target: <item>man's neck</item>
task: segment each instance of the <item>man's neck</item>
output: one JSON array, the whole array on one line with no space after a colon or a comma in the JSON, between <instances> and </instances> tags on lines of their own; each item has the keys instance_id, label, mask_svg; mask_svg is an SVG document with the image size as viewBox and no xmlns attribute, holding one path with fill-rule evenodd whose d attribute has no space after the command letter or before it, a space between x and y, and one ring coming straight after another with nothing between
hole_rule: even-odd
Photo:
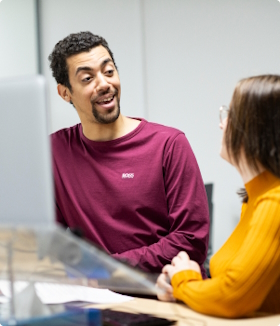
<instances>
[{"instance_id":1,"label":"man's neck","mask_svg":"<svg viewBox=\"0 0 280 326\"><path fill-rule=\"evenodd\" d=\"M83 132L84 136L90 140L97 141L108 141L116 139L121 137L129 133L135 129L139 125L141 121L139 120L128 118L120 114L118 118L115 122L109 124L91 123L87 122L82 124Z\"/></svg>"}]
</instances>

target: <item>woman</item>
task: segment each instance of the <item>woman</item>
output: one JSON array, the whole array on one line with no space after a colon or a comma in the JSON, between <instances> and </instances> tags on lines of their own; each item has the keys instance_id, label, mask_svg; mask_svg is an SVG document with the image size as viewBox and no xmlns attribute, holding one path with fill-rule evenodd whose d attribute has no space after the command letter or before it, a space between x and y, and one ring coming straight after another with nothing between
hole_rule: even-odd
<instances>
[{"instance_id":1,"label":"woman","mask_svg":"<svg viewBox=\"0 0 280 326\"><path fill-rule=\"evenodd\" d=\"M220 127L223 132L222 146L220 155L235 167L242 177L245 187L242 192L243 202L240 222L224 245L212 258L210 262L211 279L203 280L201 276L199 265L190 259L186 252L180 252L172 261L171 265L166 265L157 281L157 286L166 292L159 294L158 299L165 301L183 300L189 307L199 312L215 316L232 317L248 316L257 311L272 313L280 313L280 76L272 75L264 75L241 80L236 86L228 111L224 106L220 110Z\"/></svg>"}]
</instances>

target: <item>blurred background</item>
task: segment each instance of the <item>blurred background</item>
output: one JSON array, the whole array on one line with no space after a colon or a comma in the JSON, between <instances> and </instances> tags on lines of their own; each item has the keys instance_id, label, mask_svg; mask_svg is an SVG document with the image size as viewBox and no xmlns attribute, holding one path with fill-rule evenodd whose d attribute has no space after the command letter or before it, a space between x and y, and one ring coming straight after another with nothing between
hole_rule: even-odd
<instances>
[{"instance_id":1,"label":"blurred background","mask_svg":"<svg viewBox=\"0 0 280 326\"><path fill-rule=\"evenodd\" d=\"M242 181L235 169L219 157L221 138L218 115L221 104L228 105L235 85L239 79L253 75L271 73L280 75L280 3L276 0L104 0L3 0L0 4L0 78L36 74L42 74L46 77L48 85L48 105L50 109L49 133L80 122L75 109L60 98L57 94L55 81L51 75L47 58L56 43L69 34L88 30L105 38L114 54L120 75L122 88L121 109L124 115L144 118L151 121L175 127L184 131L195 153L205 183L214 183L213 201L214 205L213 236L214 253L222 245L238 222L241 203L235 192L242 186Z\"/></svg>"}]
</instances>

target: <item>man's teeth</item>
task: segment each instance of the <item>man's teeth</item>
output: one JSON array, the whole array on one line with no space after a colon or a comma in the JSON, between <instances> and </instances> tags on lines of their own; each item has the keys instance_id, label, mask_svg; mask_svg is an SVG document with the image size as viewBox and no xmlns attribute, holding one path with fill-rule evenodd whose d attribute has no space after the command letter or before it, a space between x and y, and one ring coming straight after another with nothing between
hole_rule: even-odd
<instances>
[{"instance_id":1,"label":"man's teeth","mask_svg":"<svg viewBox=\"0 0 280 326\"><path fill-rule=\"evenodd\" d=\"M101 101L98 102L100 103L105 103L109 102L114 98L112 97L105 99Z\"/></svg>"}]
</instances>

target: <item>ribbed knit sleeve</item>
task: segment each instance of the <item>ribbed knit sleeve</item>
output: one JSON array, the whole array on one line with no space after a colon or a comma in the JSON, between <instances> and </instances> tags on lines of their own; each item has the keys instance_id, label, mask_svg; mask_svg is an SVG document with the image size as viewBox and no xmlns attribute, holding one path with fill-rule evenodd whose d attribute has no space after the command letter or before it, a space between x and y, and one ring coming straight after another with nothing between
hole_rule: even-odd
<instances>
[{"instance_id":1,"label":"ribbed knit sleeve","mask_svg":"<svg viewBox=\"0 0 280 326\"><path fill-rule=\"evenodd\" d=\"M280 275L280 252L279 248L280 232L280 197L279 192L259 197L252 205L246 208L245 216L242 217L243 224L236 229L240 237L244 237L240 245L235 247L235 241L228 241L225 245L225 247L231 246L231 249L234 254L230 258L230 262L223 267L218 274L207 280L202 280L197 276L192 273L188 274L185 270L174 275L171 282L174 289L174 297L183 301L193 309L199 312L211 315L227 317L237 317L246 315L258 310ZM221 248L219 253L220 259L227 253L228 248ZM243 221L247 218L247 224ZM234 237L238 237L237 233Z\"/></svg>"}]
</instances>

